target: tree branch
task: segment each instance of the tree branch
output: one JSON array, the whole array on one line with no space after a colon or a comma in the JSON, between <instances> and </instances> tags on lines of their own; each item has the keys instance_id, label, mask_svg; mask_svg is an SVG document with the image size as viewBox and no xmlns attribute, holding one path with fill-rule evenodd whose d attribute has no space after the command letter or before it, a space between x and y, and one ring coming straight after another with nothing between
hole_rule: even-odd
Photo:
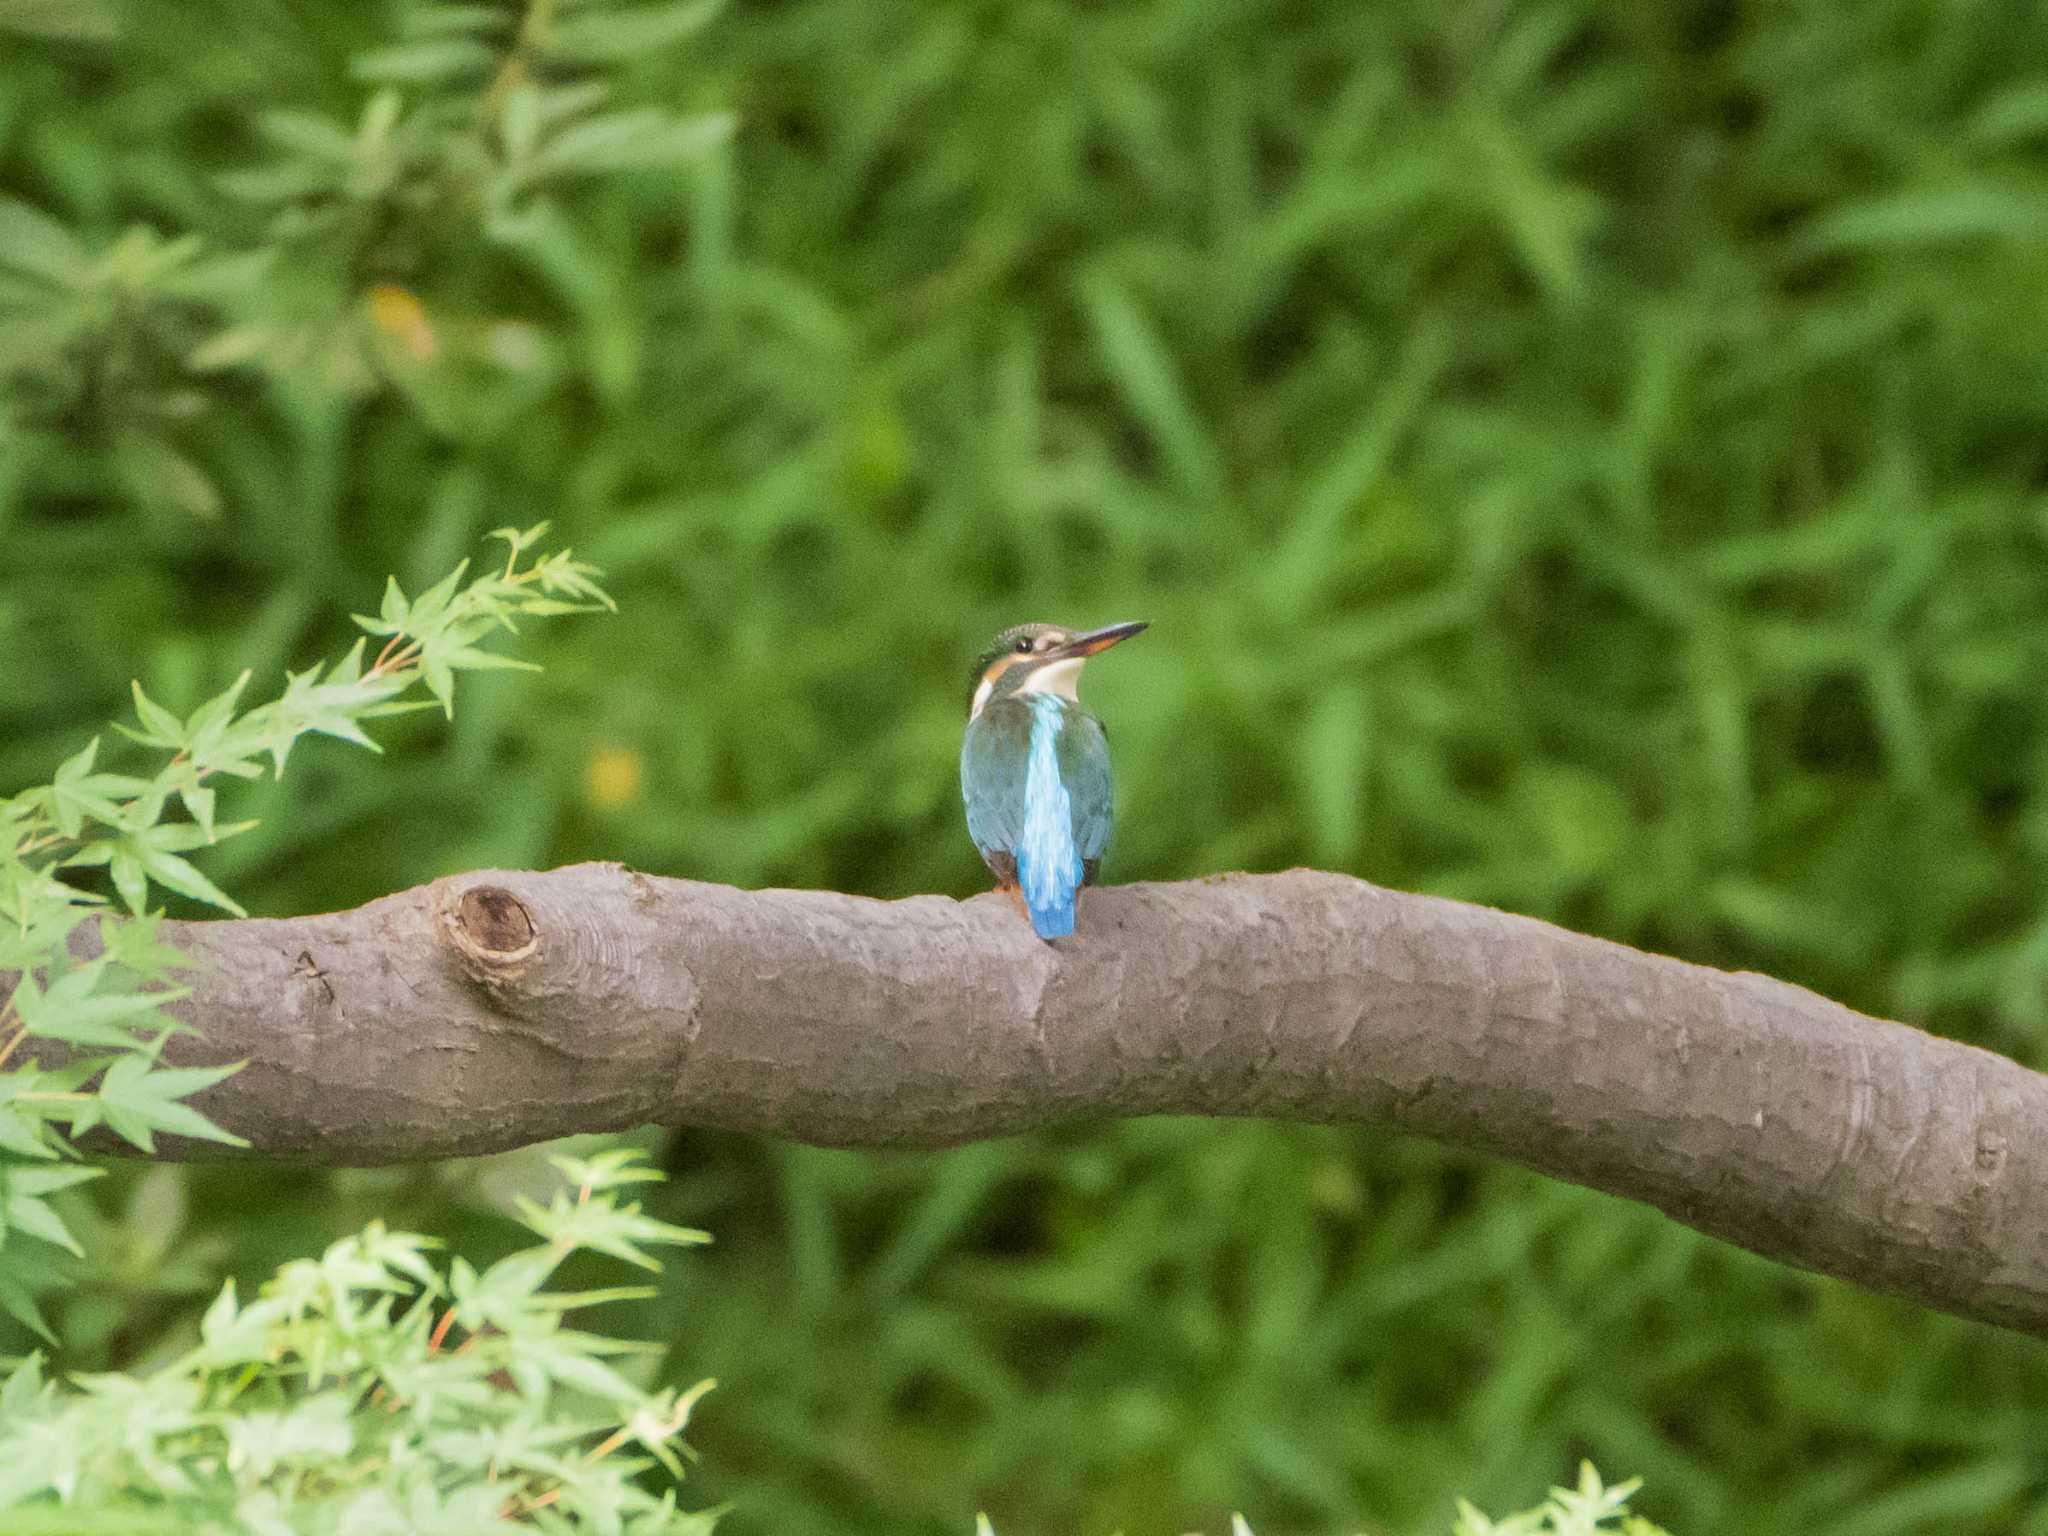
<instances>
[{"instance_id":1,"label":"tree branch","mask_svg":"<svg viewBox=\"0 0 2048 1536\"><path fill-rule=\"evenodd\" d=\"M264 1154L341 1166L490 1151L559 1135L649 1122L746 1128L831 1145L938 1146L1075 1119L1170 1113L1386 1124L1654 1205L1678 1220L1762 1254L1977 1319L2048 1334L2048 1079L1993 1054L1859 1014L1787 984L1650 955L1517 916L1307 871L1091 890L1076 938L1042 945L1002 898L875 900L818 892L736 890L589 864L545 873L482 872L445 879L338 915L168 925L168 938L199 961L194 997L179 1007L205 1034L173 1049L183 1063L250 1062L195 1103ZM218 1149L166 1142L168 1156L217 1155Z\"/></svg>"}]
</instances>

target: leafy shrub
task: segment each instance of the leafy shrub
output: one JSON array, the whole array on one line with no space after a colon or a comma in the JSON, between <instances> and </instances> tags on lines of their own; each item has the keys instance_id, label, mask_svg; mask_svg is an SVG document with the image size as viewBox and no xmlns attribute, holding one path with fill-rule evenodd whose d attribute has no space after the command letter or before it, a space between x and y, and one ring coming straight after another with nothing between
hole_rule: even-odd
<instances>
[{"instance_id":1,"label":"leafy shrub","mask_svg":"<svg viewBox=\"0 0 2048 1536\"><path fill-rule=\"evenodd\" d=\"M542 1530L607 1532L617 1536L703 1536L715 1517L678 1512L673 1490L650 1494L637 1476L655 1465L679 1479L678 1438L708 1381L686 1391L641 1389L610 1361L654 1349L565 1326L566 1313L646 1293L637 1286L568 1293L544 1288L566 1258L590 1250L654 1270L648 1246L703 1241L703 1235L649 1218L617 1191L659 1175L619 1152L556 1160L571 1188L544 1207L526 1201L520 1217L544 1241L477 1271L459 1258L444 1272L428 1259L433 1240L373 1227L285 1268L245 1305L230 1282L203 1317L198 1344L181 1359L146 1376L87 1374L66 1385L45 1381L39 1356L19 1365L0 1392L0 1511L10 1532L219 1531L251 1536L448 1536L521 1524Z\"/></svg>"},{"instance_id":2,"label":"leafy shrub","mask_svg":"<svg viewBox=\"0 0 2048 1536\"><path fill-rule=\"evenodd\" d=\"M0 1013L0 1062L15 1061L0 1081L0 1306L47 1337L33 1287L53 1272L43 1255L18 1251L24 1242L80 1251L46 1197L94 1176L93 1169L38 1166L77 1154L68 1140L102 1125L146 1154L159 1131L229 1143L238 1140L181 1101L235 1070L157 1066L162 1046L181 1025L162 1008L185 993L168 983L184 957L162 944L148 898L153 885L235 913L243 911L184 855L250 830L254 823L218 824L214 813L220 781L282 772L294 742L312 732L375 748L362 722L434 704L450 714L456 672L533 665L481 648L478 642L522 616L552 616L609 604L589 568L562 551L519 564L546 527L497 532L508 548L504 566L464 582L468 562L411 600L391 581L378 615L356 621L384 645L367 663L363 639L338 662L294 673L276 700L236 713L249 673L181 719L134 686L137 726L117 728L132 742L169 756L149 775L99 769L97 736L62 764L50 782L23 790L0 803L0 968L20 974ZM72 933L105 898L68 872L103 867L130 918L100 921L97 953L81 960L72 951ZM41 1040L58 1044L61 1065L43 1068L34 1049ZM416 684L432 699L406 700ZM174 799L188 819L171 818Z\"/></svg>"}]
</instances>

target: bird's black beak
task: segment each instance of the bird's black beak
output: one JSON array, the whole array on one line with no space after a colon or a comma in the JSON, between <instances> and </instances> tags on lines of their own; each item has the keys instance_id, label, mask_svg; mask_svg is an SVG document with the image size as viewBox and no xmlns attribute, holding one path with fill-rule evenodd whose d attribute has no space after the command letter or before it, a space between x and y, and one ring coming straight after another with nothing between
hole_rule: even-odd
<instances>
[{"instance_id":1,"label":"bird's black beak","mask_svg":"<svg viewBox=\"0 0 2048 1536\"><path fill-rule=\"evenodd\" d=\"M1084 658L1098 653L1146 629L1149 621L1133 621L1109 626L1073 637L1055 652L1056 657Z\"/></svg>"}]
</instances>

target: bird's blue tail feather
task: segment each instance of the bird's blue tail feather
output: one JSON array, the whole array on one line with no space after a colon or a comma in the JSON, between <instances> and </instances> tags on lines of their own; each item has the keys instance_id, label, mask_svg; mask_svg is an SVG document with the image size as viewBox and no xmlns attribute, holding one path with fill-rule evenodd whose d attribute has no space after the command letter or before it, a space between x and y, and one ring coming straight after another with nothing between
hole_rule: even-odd
<instances>
[{"instance_id":1,"label":"bird's blue tail feather","mask_svg":"<svg viewBox=\"0 0 2048 1536\"><path fill-rule=\"evenodd\" d=\"M1069 936L1074 932L1076 913L1076 897L1080 882L1062 879L1058 870L1049 872L1051 878L1033 878L1040 872L1029 869L1027 860L1019 858L1019 881L1035 933L1043 940Z\"/></svg>"}]
</instances>

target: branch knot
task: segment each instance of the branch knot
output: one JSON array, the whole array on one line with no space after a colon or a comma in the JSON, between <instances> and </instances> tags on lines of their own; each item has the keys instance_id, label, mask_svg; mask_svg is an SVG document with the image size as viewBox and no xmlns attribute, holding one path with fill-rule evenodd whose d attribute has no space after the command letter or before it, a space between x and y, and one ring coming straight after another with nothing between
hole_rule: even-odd
<instances>
[{"instance_id":1,"label":"branch knot","mask_svg":"<svg viewBox=\"0 0 2048 1536\"><path fill-rule=\"evenodd\" d=\"M472 885L441 912L443 936L474 979L491 985L517 981L540 946L540 933L526 905L508 889L494 885Z\"/></svg>"}]
</instances>

